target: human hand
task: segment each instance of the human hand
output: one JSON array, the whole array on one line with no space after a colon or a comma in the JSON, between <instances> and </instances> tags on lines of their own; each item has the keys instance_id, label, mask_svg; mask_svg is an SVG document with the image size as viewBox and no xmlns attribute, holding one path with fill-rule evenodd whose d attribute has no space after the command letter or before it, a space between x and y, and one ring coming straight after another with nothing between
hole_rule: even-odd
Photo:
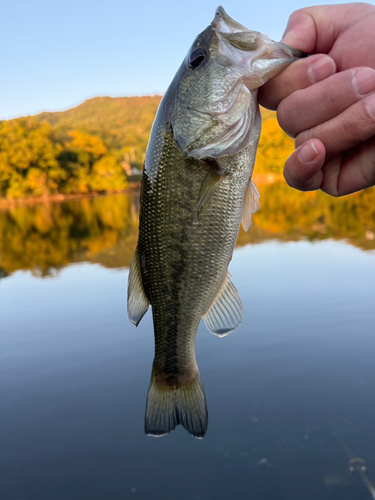
<instances>
[{"instance_id":1,"label":"human hand","mask_svg":"<svg viewBox=\"0 0 375 500\"><path fill-rule=\"evenodd\" d=\"M295 139L296 150L286 161L284 175L289 185L301 190L320 189L334 196L345 195L375 185L375 6L362 3L303 8L290 16L283 43L313 55L294 63L259 89L259 103L270 109L276 109L280 126Z\"/></svg>"}]
</instances>

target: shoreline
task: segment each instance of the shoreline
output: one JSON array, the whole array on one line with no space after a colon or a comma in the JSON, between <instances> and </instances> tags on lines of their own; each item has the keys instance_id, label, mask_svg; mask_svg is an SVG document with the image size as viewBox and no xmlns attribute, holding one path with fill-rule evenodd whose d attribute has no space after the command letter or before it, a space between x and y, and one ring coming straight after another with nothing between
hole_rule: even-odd
<instances>
[{"instance_id":1,"label":"shoreline","mask_svg":"<svg viewBox=\"0 0 375 500\"><path fill-rule=\"evenodd\" d=\"M0 210L6 210L15 207L28 205L30 206L35 204L72 201L83 199L89 199L99 197L103 197L118 194L125 194L131 192L136 192L140 190L141 184L140 182L134 182L125 189L121 190L116 190L108 192L92 192L88 193L66 194L57 193L52 195L37 197L13 198L0 198ZM282 174L264 173L256 173L252 176L252 180L258 185L285 182Z\"/></svg>"},{"instance_id":2,"label":"shoreline","mask_svg":"<svg viewBox=\"0 0 375 500\"><path fill-rule=\"evenodd\" d=\"M14 198L0 198L0 210L6 210L18 206L32 205L37 204L58 202L73 201L83 199L88 199L126 193L139 191L141 186L140 182L129 186L126 189L103 192L78 193L74 194L63 194L59 193L46 196L36 197Z\"/></svg>"}]
</instances>

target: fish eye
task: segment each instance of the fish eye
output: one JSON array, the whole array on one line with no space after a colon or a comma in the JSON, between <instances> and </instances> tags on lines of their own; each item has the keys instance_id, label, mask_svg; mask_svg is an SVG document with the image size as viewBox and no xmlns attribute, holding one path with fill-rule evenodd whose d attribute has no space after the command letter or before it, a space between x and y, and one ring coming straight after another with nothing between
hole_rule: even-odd
<instances>
[{"instance_id":1,"label":"fish eye","mask_svg":"<svg viewBox=\"0 0 375 500\"><path fill-rule=\"evenodd\" d=\"M206 52L203 48L199 47L195 49L194 49L190 55L189 60L189 67L194 70L198 67L206 60L207 56Z\"/></svg>"}]
</instances>

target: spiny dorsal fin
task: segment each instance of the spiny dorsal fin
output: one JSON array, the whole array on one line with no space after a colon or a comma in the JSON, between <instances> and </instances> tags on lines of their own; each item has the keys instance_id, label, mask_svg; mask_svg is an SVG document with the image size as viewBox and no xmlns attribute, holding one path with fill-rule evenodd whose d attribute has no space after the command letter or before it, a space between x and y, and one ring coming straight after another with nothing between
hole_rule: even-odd
<instances>
[{"instance_id":1,"label":"spiny dorsal fin","mask_svg":"<svg viewBox=\"0 0 375 500\"><path fill-rule=\"evenodd\" d=\"M137 326L148 309L149 303L144 290L142 279L138 248L137 248L132 261L129 274L128 283L128 295L127 304L128 316L131 322Z\"/></svg>"},{"instance_id":2,"label":"spiny dorsal fin","mask_svg":"<svg viewBox=\"0 0 375 500\"><path fill-rule=\"evenodd\" d=\"M243 306L237 290L231 281L231 277L229 273L223 285L219 291L213 303L210 308L203 317L207 328L212 333L220 337L224 337L239 327L242 322L243 316Z\"/></svg>"},{"instance_id":3,"label":"spiny dorsal fin","mask_svg":"<svg viewBox=\"0 0 375 500\"><path fill-rule=\"evenodd\" d=\"M260 209L260 199L259 201L260 196L259 191L254 183L250 178L248 185L246 189L243 208L242 225L246 233L252 224L252 219L253 213Z\"/></svg>"}]
</instances>

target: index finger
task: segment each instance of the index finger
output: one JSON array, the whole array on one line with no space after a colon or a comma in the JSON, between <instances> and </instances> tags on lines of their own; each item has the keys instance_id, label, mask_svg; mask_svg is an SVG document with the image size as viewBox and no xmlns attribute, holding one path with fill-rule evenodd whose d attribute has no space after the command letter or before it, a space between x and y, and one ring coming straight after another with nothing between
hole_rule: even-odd
<instances>
[{"instance_id":1,"label":"index finger","mask_svg":"<svg viewBox=\"0 0 375 500\"><path fill-rule=\"evenodd\" d=\"M259 89L258 96L259 103L266 108L275 110L281 101L295 91L304 89L332 75L336 72L336 64L332 58L323 54L317 54L294 62L281 73L269 81Z\"/></svg>"}]
</instances>

